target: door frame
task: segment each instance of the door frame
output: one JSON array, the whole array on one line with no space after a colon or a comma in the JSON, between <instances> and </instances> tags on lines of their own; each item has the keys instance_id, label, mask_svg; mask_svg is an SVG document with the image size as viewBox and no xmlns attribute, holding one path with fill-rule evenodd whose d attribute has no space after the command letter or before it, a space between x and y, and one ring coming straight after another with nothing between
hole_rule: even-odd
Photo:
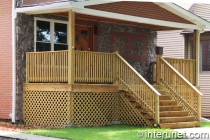
<instances>
[{"instance_id":1,"label":"door frame","mask_svg":"<svg viewBox=\"0 0 210 140\"><path fill-rule=\"evenodd\" d=\"M90 42L91 40L90 45L90 50L88 51L93 51L94 46L93 48L94 37L94 33L93 35L94 31L94 27L93 26L89 26L77 24L75 24L75 29L76 31L76 28L82 27L80 28L85 27L86 28L90 28ZM75 36L76 36L76 32L75 31ZM76 38L75 37L75 39L76 39Z\"/></svg>"}]
</instances>

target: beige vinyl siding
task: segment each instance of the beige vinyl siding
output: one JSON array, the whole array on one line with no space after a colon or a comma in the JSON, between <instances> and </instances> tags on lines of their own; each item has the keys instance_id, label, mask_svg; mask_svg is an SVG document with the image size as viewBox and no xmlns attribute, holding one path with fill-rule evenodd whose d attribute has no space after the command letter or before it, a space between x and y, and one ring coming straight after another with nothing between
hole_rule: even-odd
<instances>
[{"instance_id":1,"label":"beige vinyl siding","mask_svg":"<svg viewBox=\"0 0 210 140\"><path fill-rule=\"evenodd\" d=\"M194 14L195 14L209 21L210 21L210 4L194 4Z\"/></svg>"},{"instance_id":2,"label":"beige vinyl siding","mask_svg":"<svg viewBox=\"0 0 210 140\"><path fill-rule=\"evenodd\" d=\"M183 35L181 35L179 34L183 31L181 30L177 30L173 31L158 31L157 34L157 45L163 47L163 57L178 58L184 58L184 39Z\"/></svg>"},{"instance_id":3,"label":"beige vinyl siding","mask_svg":"<svg viewBox=\"0 0 210 140\"><path fill-rule=\"evenodd\" d=\"M202 116L205 117L210 117L210 72L201 72L199 76L199 80L200 90L202 94L203 92L202 101Z\"/></svg>"}]
</instances>

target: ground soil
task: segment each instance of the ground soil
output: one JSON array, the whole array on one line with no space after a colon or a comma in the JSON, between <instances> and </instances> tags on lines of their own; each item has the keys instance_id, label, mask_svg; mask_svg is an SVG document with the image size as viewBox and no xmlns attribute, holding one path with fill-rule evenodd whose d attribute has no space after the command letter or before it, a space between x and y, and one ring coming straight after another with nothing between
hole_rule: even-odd
<instances>
[{"instance_id":1,"label":"ground soil","mask_svg":"<svg viewBox=\"0 0 210 140\"><path fill-rule=\"evenodd\" d=\"M49 129L52 127L44 126L40 126L30 125L26 125L18 123L16 124L12 124L10 120L0 120L0 130L5 131L11 131L18 132L22 132L26 130L35 129ZM13 138L12 138L0 136L0 140L19 140L21 139Z\"/></svg>"}]
</instances>

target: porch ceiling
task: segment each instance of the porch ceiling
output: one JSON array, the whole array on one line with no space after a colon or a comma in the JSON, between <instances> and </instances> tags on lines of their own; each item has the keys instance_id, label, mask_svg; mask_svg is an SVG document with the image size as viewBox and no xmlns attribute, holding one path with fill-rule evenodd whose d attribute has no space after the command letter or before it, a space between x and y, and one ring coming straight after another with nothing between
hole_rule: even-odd
<instances>
[{"instance_id":1,"label":"porch ceiling","mask_svg":"<svg viewBox=\"0 0 210 140\"><path fill-rule=\"evenodd\" d=\"M191 13L172 3L143 2L133 1L135 2L115 0L111 1L93 0L76 2L68 1L70 2L53 3L49 5L35 6L34 7L16 8L16 13L37 14L58 14L63 16L67 16L66 11L73 10L76 14L76 18L110 22L126 24L138 26L142 26L147 28L151 28L153 30L166 30L189 29L201 29L210 28L210 23L199 17ZM157 9L157 14L156 12Z\"/></svg>"},{"instance_id":2,"label":"porch ceiling","mask_svg":"<svg viewBox=\"0 0 210 140\"><path fill-rule=\"evenodd\" d=\"M153 30L160 29L158 30L170 29L164 26L161 26L149 24L145 24L141 23L133 22L121 20L108 18L96 16L87 15L83 14L80 14L76 13L75 16L76 19L81 19L94 21L103 22L116 23L128 25L134 26L138 26L152 29ZM61 16L68 17L68 12L61 12L59 13L53 13L51 14ZM169 28L172 29L177 29L178 31L178 28Z\"/></svg>"}]
</instances>

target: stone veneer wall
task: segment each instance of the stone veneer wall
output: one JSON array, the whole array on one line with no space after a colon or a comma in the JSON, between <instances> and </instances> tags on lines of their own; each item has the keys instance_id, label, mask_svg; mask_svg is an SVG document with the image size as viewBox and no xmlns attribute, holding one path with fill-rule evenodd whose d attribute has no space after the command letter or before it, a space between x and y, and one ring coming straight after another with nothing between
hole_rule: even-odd
<instances>
[{"instance_id":1,"label":"stone veneer wall","mask_svg":"<svg viewBox=\"0 0 210 140\"><path fill-rule=\"evenodd\" d=\"M25 83L26 65L26 53L24 52L33 52L34 50L34 17L46 18L51 19L62 20L66 21L69 19L68 18L51 15L31 15L19 14L17 15L16 24L16 67L17 65L16 72L16 78L17 84L16 82L17 87L16 92L16 119L18 120L22 120L23 118L22 109L23 111L23 83Z\"/></svg>"},{"instance_id":2,"label":"stone veneer wall","mask_svg":"<svg viewBox=\"0 0 210 140\"><path fill-rule=\"evenodd\" d=\"M156 41L157 33L153 32L146 28L141 27L116 24L111 23L99 22L99 25L101 29L101 33L98 37L98 51L102 52L106 52L119 51L120 54L127 54L131 57L133 56L137 58L138 59L133 60L128 58L127 61L149 82L150 83L152 83L152 67L151 62L157 61L156 60L156 52L155 54ZM119 36L111 36L112 32L118 32ZM127 44L127 42L126 38L129 38L130 35L131 44ZM130 46L128 45L133 46L133 49L129 50L126 46ZM114 43L112 42L111 38L114 38ZM146 45L142 45L145 40ZM119 47L116 49L112 48L114 47ZM141 55L145 55L145 57L141 57ZM136 38L134 39L131 38Z\"/></svg>"}]
</instances>

